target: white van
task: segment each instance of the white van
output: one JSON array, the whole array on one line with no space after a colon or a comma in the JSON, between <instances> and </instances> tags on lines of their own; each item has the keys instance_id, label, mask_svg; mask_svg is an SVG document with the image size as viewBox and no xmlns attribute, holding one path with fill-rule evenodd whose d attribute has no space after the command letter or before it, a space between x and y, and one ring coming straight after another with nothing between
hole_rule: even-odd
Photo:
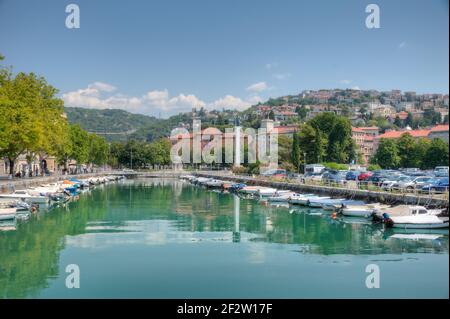
<instances>
[{"instance_id":1,"label":"white van","mask_svg":"<svg viewBox=\"0 0 450 319\"><path fill-rule=\"evenodd\" d=\"M449 167L447 166L436 166L434 170L434 175L437 177L441 177L448 176L449 174Z\"/></svg>"}]
</instances>

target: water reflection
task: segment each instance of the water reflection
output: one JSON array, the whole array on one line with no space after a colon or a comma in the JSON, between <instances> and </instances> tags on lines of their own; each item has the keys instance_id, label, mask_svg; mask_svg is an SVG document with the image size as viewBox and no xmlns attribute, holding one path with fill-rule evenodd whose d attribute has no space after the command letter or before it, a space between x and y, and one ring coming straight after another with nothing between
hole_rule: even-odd
<instances>
[{"instance_id":1,"label":"water reflection","mask_svg":"<svg viewBox=\"0 0 450 319\"><path fill-rule=\"evenodd\" d=\"M250 199L241 199L235 195L208 191L177 180L154 179L133 181L99 187L90 192L82 194L78 200L69 202L65 205L37 214L24 223L0 223L0 242L0 297L36 297L42 289L48 286L49 279L58 277L60 253L68 247L88 249L94 251L112 247L131 245L159 246L177 244L231 243L246 245L248 262L255 264L265 263L267 247L258 243L273 243L283 245L293 245L290 250L298 254L332 255L337 254L354 255L420 253L448 253L448 229L434 233L417 231L406 233L401 230L385 230L380 226L370 224L365 221L345 218L332 219L328 212L311 209L263 203Z\"/></svg>"}]
</instances>

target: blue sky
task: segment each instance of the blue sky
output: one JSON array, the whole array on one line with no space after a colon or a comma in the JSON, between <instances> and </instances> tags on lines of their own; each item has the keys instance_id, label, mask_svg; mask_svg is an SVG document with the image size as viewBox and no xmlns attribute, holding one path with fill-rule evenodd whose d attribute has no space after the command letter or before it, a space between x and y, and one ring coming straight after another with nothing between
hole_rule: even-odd
<instances>
[{"instance_id":1,"label":"blue sky","mask_svg":"<svg viewBox=\"0 0 450 319\"><path fill-rule=\"evenodd\" d=\"M194 105L212 108L244 108L257 101L286 94L294 94L306 89L357 87L363 89L389 90L393 89L414 90L420 93L447 93L449 83L448 0L414 1L399 0L379 1L344 0L340 1L310 0L160 0L156 1L58 0L25 1L21 0L0 0L0 52L7 57L3 64L14 65L14 71L35 72L46 77L51 84L58 88L67 105L101 108L121 108L134 112L166 117L177 112L190 110ZM79 4L81 13L81 29L67 29L65 7L71 3ZM381 29L368 29L365 25L366 13L365 8L371 2L380 6Z\"/></svg>"}]
</instances>

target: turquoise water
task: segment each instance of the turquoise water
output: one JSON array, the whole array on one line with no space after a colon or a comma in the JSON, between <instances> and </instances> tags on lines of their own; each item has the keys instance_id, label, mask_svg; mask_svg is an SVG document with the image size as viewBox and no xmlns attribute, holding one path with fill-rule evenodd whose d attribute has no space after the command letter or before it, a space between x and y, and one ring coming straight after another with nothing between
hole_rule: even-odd
<instances>
[{"instance_id":1,"label":"turquoise water","mask_svg":"<svg viewBox=\"0 0 450 319\"><path fill-rule=\"evenodd\" d=\"M240 199L233 195L209 191L178 180L146 179L112 184L97 188L81 195L79 200L37 215L27 222L18 224L16 230L0 231L0 296L6 298L292 298L449 298L448 230L437 232L417 231L410 233L389 230L354 219L332 218L324 211L304 208L278 207L252 199ZM80 272L80 288L67 289L66 284L66 267L69 263L78 265ZM378 265L380 272L380 288L367 289L365 267L370 264Z\"/></svg>"}]
</instances>

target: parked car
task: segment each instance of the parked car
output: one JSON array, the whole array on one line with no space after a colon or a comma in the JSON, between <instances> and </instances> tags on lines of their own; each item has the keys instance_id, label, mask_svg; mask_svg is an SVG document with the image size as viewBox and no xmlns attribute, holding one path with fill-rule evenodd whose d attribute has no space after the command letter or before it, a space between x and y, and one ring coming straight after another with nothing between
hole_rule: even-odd
<instances>
[{"instance_id":1,"label":"parked car","mask_svg":"<svg viewBox=\"0 0 450 319\"><path fill-rule=\"evenodd\" d=\"M353 181L358 179L358 176L362 173L359 171L349 171L346 175L346 180L353 180Z\"/></svg>"},{"instance_id":2,"label":"parked car","mask_svg":"<svg viewBox=\"0 0 450 319\"><path fill-rule=\"evenodd\" d=\"M436 192L441 193L445 192L449 190L449 181L448 177L446 178L439 178L434 180L428 185L422 187L422 192L430 193Z\"/></svg>"},{"instance_id":3,"label":"parked car","mask_svg":"<svg viewBox=\"0 0 450 319\"><path fill-rule=\"evenodd\" d=\"M367 179L365 181L370 183L376 186L381 186L384 181L389 180L388 176L384 175L374 174Z\"/></svg>"},{"instance_id":4,"label":"parked car","mask_svg":"<svg viewBox=\"0 0 450 319\"><path fill-rule=\"evenodd\" d=\"M392 186L392 189L399 190L412 191L416 189L420 189L425 186L429 184L433 179L433 177L429 176L420 176L418 177L414 177L411 179L400 180Z\"/></svg>"},{"instance_id":5,"label":"parked car","mask_svg":"<svg viewBox=\"0 0 450 319\"><path fill-rule=\"evenodd\" d=\"M274 177L286 177L287 175L287 173L285 169L272 169L260 174L263 176L269 177L267 176Z\"/></svg>"},{"instance_id":6,"label":"parked car","mask_svg":"<svg viewBox=\"0 0 450 319\"><path fill-rule=\"evenodd\" d=\"M324 173L322 179L323 181L331 183L345 184L346 183L346 179L347 171L329 170Z\"/></svg>"},{"instance_id":7,"label":"parked car","mask_svg":"<svg viewBox=\"0 0 450 319\"><path fill-rule=\"evenodd\" d=\"M303 177L303 182L313 181L314 182L318 182L322 180L323 174L324 173L306 173Z\"/></svg>"},{"instance_id":8,"label":"parked car","mask_svg":"<svg viewBox=\"0 0 450 319\"><path fill-rule=\"evenodd\" d=\"M363 172L359 174L357 179L360 181L365 181L373 175L373 172L369 171L365 172Z\"/></svg>"},{"instance_id":9,"label":"parked car","mask_svg":"<svg viewBox=\"0 0 450 319\"><path fill-rule=\"evenodd\" d=\"M390 174L385 176L385 178L380 185L381 188L386 191L390 191L393 189L393 185L399 182L400 181L407 181L412 179L412 177L404 175L400 175L397 173L393 173L395 174Z\"/></svg>"}]
</instances>

